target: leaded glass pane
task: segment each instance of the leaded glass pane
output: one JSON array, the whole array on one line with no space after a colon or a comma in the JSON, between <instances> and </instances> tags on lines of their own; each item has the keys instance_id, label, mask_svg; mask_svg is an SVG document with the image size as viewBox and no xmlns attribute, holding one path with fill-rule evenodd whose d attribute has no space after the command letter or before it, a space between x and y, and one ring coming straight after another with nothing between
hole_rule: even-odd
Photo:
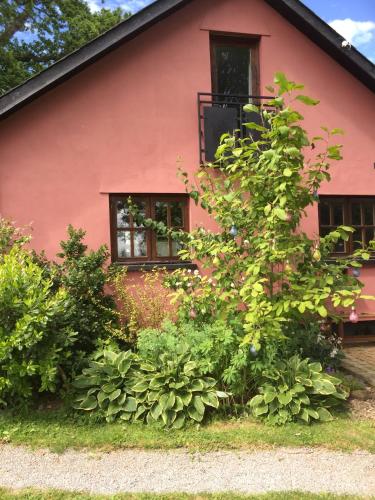
<instances>
[{"instance_id":1,"label":"leaded glass pane","mask_svg":"<svg viewBox=\"0 0 375 500\"><path fill-rule=\"evenodd\" d=\"M171 223L172 227L182 227L183 225L183 203L181 202L173 202L170 204L171 214Z\"/></svg>"},{"instance_id":2,"label":"leaded glass pane","mask_svg":"<svg viewBox=\"0 0 375 500\"><path fill-rule=\"evenodd\" d=\"M121 258L127 258L131 257L131 235L129 231L118 231L117 234L117 243L118 257Z\"/></svg>"},{"instance_id":3,"label":"leaded glass pane","mask_svg":"<svg viewBox=\"0 0 375 500\"><path fill-rule=\"evenodd\" d=\"M146 257L147 255L147 248L146 231L137 231L135 232L134 233L134 257Z\"/></svg>"},{"instance_id":4,"label":"leaded glass pane","mask_svg":"<svg viewBox=\"0 0 375 500\"><path fill-rule=\"evenodd\" d=\"M168 222L167 211L168 213L168 206L167 202L156 202L155 205L155 218L157 222L163 222L166 226Z\"/></svg>"},{"instance_id":5,"label":"leaded glass pane","mask_svg":"<svg viewBox=\"0 0 375 500\"><path fill-rule=\"evenodd\" d=\"M157 235L157 239L156 243L157 249L157 255L160 257L168 257L169 255L169 241L168 237Z\"/></svg>"},{"instance_id":6,"label":"leaded glass pane","mask_svg":"<svg viewBox=\"0 0 375 500\"><path fill-rule=\"evenodd\" d=\"M116 204L117 220L117 227L120 228L129 228L130 226L130 218L129 209L126 202L118 200Z\"/></svg>"}]
</instances>

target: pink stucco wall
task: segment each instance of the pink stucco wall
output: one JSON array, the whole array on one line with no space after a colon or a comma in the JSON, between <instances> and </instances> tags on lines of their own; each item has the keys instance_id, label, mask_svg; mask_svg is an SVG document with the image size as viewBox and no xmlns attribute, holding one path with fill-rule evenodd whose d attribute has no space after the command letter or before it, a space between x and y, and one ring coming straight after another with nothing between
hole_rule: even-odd
<instances>
[{"instance_id":1,"label":"pink stucco wall","mask_svg":"<svg viewBox=\"0 0 375 500\"><path fill-rule=\"evenodd\" d=\"M177 163L190 173L198 168L198 146L197 91L211 91L209 31L260 35L260 72L262 91L271 82L276 71L284 71L289 78L306 84L306 93L321 100L318 113L315 109L304 109L305 125L312 134L319 133L320 125L345 128L344 147L344 161L333 168L333 181L321 190L322 194L375 195L374 146L375 136L373 124L375 95L270 7L260 0L196 0L75 76L10 116L0 124L0 213L22 225L34 222L34 247L45 250L50 257L54 256L69 224L86 228L88 245L109 244L109 210L108 193L115 192L183 193L183 186L176 177ZM310 234L317 233L317 213L314 207L304 227ZM366 293L375 293L375 270L366 270ZM192 225L205 223L204 214L192 204L190 218Z\"/></svg>"}]
</instances>

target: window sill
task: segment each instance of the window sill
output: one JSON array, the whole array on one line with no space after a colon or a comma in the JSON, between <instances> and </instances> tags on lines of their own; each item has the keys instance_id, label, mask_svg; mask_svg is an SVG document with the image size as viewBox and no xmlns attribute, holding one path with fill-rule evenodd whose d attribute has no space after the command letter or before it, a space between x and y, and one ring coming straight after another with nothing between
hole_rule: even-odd
<instances>
[{"instance_id":1,"label":"window sill","mask_svg":"<svg viewBox=\"0 0 375 500\"><path fill-rule=\"evenodd\" d=\"M375 259L374 257L367 260L363 259L354 259L359 263L364 267L375 267ZM340 257L331 257L326 259L326 262L331 263L340 261Z\"/></svg>"},{"instance_id":2,"label":"window sill","mask_svg":"<svg viewBox=\"0 0 375 500\"><path fill-rule=\"evenodd\" d=\"M137 263L115 262L114 261L113 265L125 266L129 272L144 271L149 271L155 269L155 268L159 269L163 268L167 270L186 269L190 269L194 270L198 268L196 264L195 264L190 261L186 262L157 262Z\"/></svg>"}]
</instances>

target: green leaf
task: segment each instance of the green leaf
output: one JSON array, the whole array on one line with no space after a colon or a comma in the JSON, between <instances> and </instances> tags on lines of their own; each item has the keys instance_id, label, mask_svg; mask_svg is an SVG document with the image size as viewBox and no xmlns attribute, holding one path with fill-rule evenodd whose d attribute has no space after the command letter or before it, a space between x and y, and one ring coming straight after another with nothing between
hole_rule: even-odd
<instances>
[{"instance_id":1,"label":"green leaf","mask_svg":"<svg viewBox=\"0 0 375 500\"><path fill-rule=\"evenodd\" d=\"M198 391L202 391L204 388L203 382L201 380L197 379L196 379L194 380L193 380L189 388L192 391L196 392Z\"/></svg>"},{"instance_id":2,"label":"green leaf","mask_svg":"<svg viewBox=\"0 0 375 500\"><path fill-rule=\"evenodd\" d=\"M135 385L131 387L132 391L137 392L143 392L148 389L149 385L147 381L141 381L135 384Z\"/></svg>"},{"instance_id":3,"label":"green leaf","mask_svg":"<svg viewBox=\"0 0 375 500\"><path fill-rule=\"evenodd\" d=\"M202 398L203 403L207 405L212 407L217 408L219 407L219 400L217 396L214 392L207 392L209 393L202 394L201 398Z\"/></svg>"},{"instance_id":4,"label":"green leaf","mask_svg":"<svg viewBox=\"0 0 375 500\"><path fill-rule=\"evenodd\" d=\"M283 172L283 176L287 177L291 177L293 173L291 169L288 167L286 167Z\"/></svg>"},{"instance_id":5,"label":"green leaf","mask_svg":"<svg viewBox=\"0 0 375 500\"><path fill-rule=\"evenodd\" d=\"M181 429L184 427L185 423L185 415L182 413L180 413L176 418L174 422L173 423L172 427L175 429Z\"/></svg>"},{"instance_id":6,"label":"green leaf","mask_svg":"<svg viewBox=\"0 0 375 500\"><path fill-rule=\"evenodd\" d=\"M260 405L262 406L257 406L254 408L253 409L253 415L257 417L265 414L268 413L268 409L269 409L268 405Z\"/></svg>"},{"instance_id":7,"label":"green leaf","mask_svg":"<svg viewBox=\"0 0 375 500\"><path fill-rule=\"evenodd\" d=\"M98 404L97 401L97 400L94 396L90 396L83 400L79 407L81 409L86 411L90 411L96 409Z\"/></svg>"},{"instance_id":8,"label":"green leaf","mask_svg":"<svg viewBox=\"0 0 375 500\"><path fill-rule=\"evenodd\" d=\"M324 318L327 317L328 313L326 308L324 308L326 307L322 305L317 308L317 312L318 312L320 316Z\"/></svg>"},{"instance_id":9,"label":"green leaf","mask_svg":"<svg viewBox=\"0 0 375 500\"><path fill-rule=\"evenodd\" d=\"M256 112L254 113L259 113L259 107L256 106L252 104L246 104L243 108L244 112L247 113Z\"/></svg>"},{"instance_id":10,"label":"green leaf","mask_svg":"<svg viewBox=\"0 0 375 500\"><path fill-rule=\"evenodd\" d=\"M204 415L205 409L205 407L201 397L199 396L194 396L193 399L193 404L195 408L199 414Z\"/></svg>"},{"instance_id":11,"label":"green leaf","mask_svg":"<svg viewBox=\"0 0 375 500\"><path fill-rule=\"evenodd\" d=\"M112 401L113 401L118 398L121 394L121 389L116 389L116 390L112 392L109 396L109 400Z\"/></svg>"},{"instance_id":12,"label":"green leaf","mask_svg":"<svg viewBox=\"0 0 375 500\"><path fill-rule=\"evenodd\" d=\"M162 408L160 404L156 403L151 409L151 414L154 420L157 421L161 415L162 411Z\"/></svg>"},{"instance_id":13,"label":"green leaf","mask_svg":"<svg viewBox=\"0 0 375 500\"><path fill-rule=\"evenodd\" d=\"M191 419L196 420L194 421L200 422L204 419L203 418L204 415L199 413L196 409L195 406L189 406L188 409L188 413Z\"/></svg>"},{"instance_id":14,"label":"green leaf","mask_svg":"<svg viewBox=\"0 0 375 500\"><path fill-rule=\"evenodd\" d=\"M260 405L264 403L264 396L262 395L256 395L251 399L249 403L250 407L254 408L256 406Z\"/></svg>"},{"instance_id":15,"label":"green leaf","mask_svg":"<svg viewBox=\"0 0 375 500\"><path fill-rule=\"evenodd\" d=\"M305 104L310 106L314 106L320 103L320 101L309 97L304 95L300 95L296 96L296 99Z\"/></svg>"},{"instance_id":16,"label":"green leaf","mask_svg":"<svg viewBox=\"0 0 375 500\"><path fill-rule=\"evenodd\" d=\"M285 210L281 208L277 207L274 210L275 215L281 220L286 221L287 219L287 214Z\"/></svg>"},{"instance_id":17,"label":"green leaf","mask_svg":"<svg viewBox=\"0 0 375 500\"><path fill-rule=\"evenodd\" d=\"M277 397L280 403L285 406L291 402L292 400L292 396L289 390L288 392L279 394L278 393Z\"/></svg>"},{"instance_id":18,"label":"green leaf","mask_svg":"<svg viewBox=\"0 0 375 500\"><path fill-rule=\"evenodd\" d=\"M123 410L126 412L135 412L137 409L137 400L133 397L129 397L131 396L127 397L125 404L123 406Z\"/></svg>"},{"instance_id":19,"label":"green leaf","mask_svg":"<svg viewBox=\"0 0 375 500\"><path fill-rule=\"evenodd\" d=\"M317 412L319 416L319 419L323 422L332 421L333 419L333 418L331 414L326 408L321 407L317 409Z\"/></svg>"},{"instance_id":20,"label":"green leaf","mask_svg":"<svg viewBox=\"0 0 375 500\"><path fill-rule=\"evenodd\" d=\"M105 393L109 394L115 391L116 387L116 385L112 383L107 383L109 384L104 384L102 387L102 391L106 392Z\"/></svg>"}]
</instances>

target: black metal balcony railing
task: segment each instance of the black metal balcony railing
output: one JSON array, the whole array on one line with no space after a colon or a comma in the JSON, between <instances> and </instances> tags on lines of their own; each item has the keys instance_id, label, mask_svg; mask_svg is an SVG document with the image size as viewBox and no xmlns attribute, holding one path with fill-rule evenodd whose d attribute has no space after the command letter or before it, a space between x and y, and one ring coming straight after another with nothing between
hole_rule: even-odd
<instances>
[{"instance_id":1,"label":"black metal balcony railing","mask_svg":"<svg viewBox=\"0 0 375 500\"><path fill-rule=\"evenodd\" d=\"M249 130L245 128L242 124L248 122L260 123L260 115L255 112L246 113L243 108L246 104L251 103L259 106L263 101L269 101L273 97L242 95L230 95L214 93L207 93L199 92L198 97L199 140L200 163L214 161L217 148L219 144L220 138L224 133L232 133L235 129L240 138L244 138L249 136ZM251 131L252 138L256 139L258 134L254 131ZM263 103L261 107L267 107Z\"/></svg>"}]
</instances>

